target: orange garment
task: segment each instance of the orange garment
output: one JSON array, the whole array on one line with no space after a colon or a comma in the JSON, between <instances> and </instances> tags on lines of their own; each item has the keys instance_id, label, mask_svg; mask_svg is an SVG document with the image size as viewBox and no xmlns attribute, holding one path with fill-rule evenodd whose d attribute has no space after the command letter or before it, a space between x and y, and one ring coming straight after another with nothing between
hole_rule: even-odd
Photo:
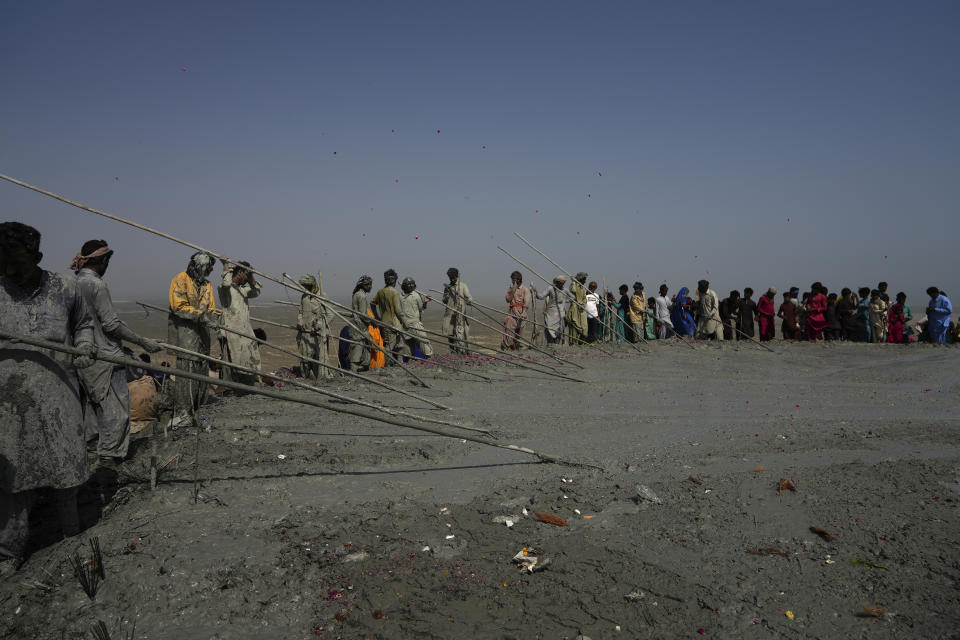
<instances>
[{"instance_id":1,"label":"orange garment","mask_svg":"<svg viewBox=\"0 0 960 640\"><path fill-rule=\"evenodd\" d=\"M384 367L386 363L384 351L371 348L370 368L380 367ZM380 330L373 325L369 325L368 330L371 338L373 342L383 349L384 345L381 335ZM375 318L371 310L369 309L366 311L371 318Z\"/></svg>"}]
</instances>

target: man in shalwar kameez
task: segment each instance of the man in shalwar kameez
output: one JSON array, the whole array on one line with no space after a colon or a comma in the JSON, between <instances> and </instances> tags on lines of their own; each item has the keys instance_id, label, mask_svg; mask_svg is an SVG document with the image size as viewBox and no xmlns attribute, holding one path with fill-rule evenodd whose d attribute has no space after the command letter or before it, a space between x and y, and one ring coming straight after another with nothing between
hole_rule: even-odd
<instances>
[{"instance_id":1,"label":"man in shalwar kameez","mask_svg":"<svg viewBox=\"0 0 960 640\"><path fill-rule=\"evenodd\" d=\"M627 312L627 317L631 325L632 329L633 342L636 342L642 338L645 339L645 323L648 304L644 289L641 282L635 282L633 285L634 292L630 299L630 303Z\"/></svg>"},{"instance_id":2,"label":"man in shalwar kameez","mask_svg":"<svg viewBox=\"0 0 960 640\"><path fill-rule=\"evenodd\" d=\"M398 276L394 269L388 269L384 274L384 280L385 286L378 291L370 303L371 309L376 319L380 321L379 327L385 351L395 357L399 352L402 341L401 332L404 328L400 312L400 296L396 288ZM385 358L387 365L394 365L397 361Z\"/></svg>"},{"instance_id":3,"label":"man in shalwar kameez","mask_svg":"<svg viewBox=\"0 0 960 640\"><path fill-rule=\"evenodd\" d=\"M0 387L6 391L0 396L0 577L5 578L23 564L29 536L29 512L40 489L51 488L64 536L79 534L80 527L76 496L78 488L90 475L86 454L82 401L76 370L91 366L96 352L93 333L94 322L75 280L41 269L40 232L19 222L0 223L0 329L75 347L84 355L73 357L19 343L0 341Z\"/></svg>"},{"instance_id":4,"label":"man in shalwar kameez","mask_svg":"<svg viewBox=\"0 0 960 640\"><path fill-rule=\"evenodd\" d=\"M523 325L527 318L530 305L530 292L522 283L522 274L518 271L514 271L511 275L511 285L506 293L505 300L508 305L508 312L504 321L504 333L501 346L501 350L514 350L519 347L518 341L522 336Z\"/></svg>"},{"instance_id":5,"label":"man in shalwar kameez","mask_svg":"<svg viewBox=\"0 0 960 640\"><path fill-rule=\"evenodd\" d=\"M575 276L570 289L571 300L566 312L566 328L568 332L568 345L582 344L587 342L588 325L585 307L587 291L583 284L587 281L588 274L584 272L579 272Z\"/></svg>"},{"instance_id":6,"label":"man in shalwar kameez","mask_svg":"<svg viewBox=\"0 0 960 640\"><path fill-rule=\"evenodd\" d=\"M319 281L311 275L306 274L299 281L300 286L314 295L302 294L297 318L297 342L299 354L310 359L328 363L328 355L327 340L333 313L316 295L322 295ZM327 378L333 375L331 370L316 363L301 360L301 372L304 377Z\"/></svg>"},{"instance_id":7,"label":"man in shalwar kameez","mask_svg":"<svg viewBox=\"0 0 960 640\"><path fill-rule=\"evenodd\" d=\"M416 288L416 283L413 278L409 277L404 279L401 285L401 292L400 313L408 335L402 336L401 355L413 355L418 348L423 358L430 358L433 354L432 345L425 332L422 320L422 313L427 304L426 298Z\"/></svg>"},{"instance_id":8,"label":"man in shalwar kameez","mask_svg":"<svg viewBox=\"0 0 960 640\"><path fill-rule=\"evenodd\" d=\"M245 267L251 266L246 261L232 266L225 266L218 289L222 312L221 321L223 327L249 335L253 335L248 300L260 296L261 284L256 281L252 272ZM220 330L218 336L221 348L222 359L250 369L259 370L261 366L259 343L236 333ZM231 380L249 385L257 385L258 376L224 366L221 372L221 377L226 380Z\"/></svg>"},{"instance_id":9,"label":"man in shalwar kameez","mask_svg":"<svg viewBox=\"0 0 960 640\"><path fill-rule=\"evenodd\" d=\"M211 254L201 251L192 255L185 271L179 273L172 279L169 292L168 343L205 355L210 355L211 340L208 325L217 325L215 314L216 308L212 284L206 279L213 270L214 258ZM192 423L191 413L205 402L207 394L207 384L178 377L175 381L173 392L174 407L180 412L173 421L174 427ZM202 375L207 375L209 371L208 363L202 359L177 352L175 367Z\"/></svg>"},{"instance_id":10,"label":"man in shalwar kameez","mask_svg":"<svg viewBox=\"0 0 960 640\"><path fill-rule=\"evenodd\" d=\"M466 307L472 303L472 298L466 284L460 281L458 269L451 267L447 272L449 283L445 285L442 301L448 308L444 311L441 326L441 332L448 337L449 345L452 353L461 354L468 354L467 340L469 342L469 322L465 315Z\"/></svg>"},{"instance_id":11,"label":"man in shalwar kameez","mask_svg":"<svg viewBox=\"0 0 960 640\"><path fill-rule=\"evenodd\" d=\"M97 450L102 465L111 466L125 459L128 451L130 430L130 399L127 367L97 360L93 365L77 372L86 394L87 409L86 422L87 428L86 439L89 442L98 437ZM126 357L122 347L122 340L136 344L152 354L162 349L155 341L137 335L120 320L113 306L109 290L103 278L108 268L113 252L104 240L90 240L84 244L71 265L71 269L77 274L76 280L86 305L94 319L94 342L100 355Z\"/></svg>"},{"instance_id":12,"label":"man in shalwar kameez","mask_svg":"<svg viewBox=\"0 0 960 640\"><path fill-rule=\"evenodd\" d=\"M367 295L372 289L372 278L367 275L362 275L357 282L351 298L352 322L355 327L350 327L349 339L353 341L350 345L348 357L353 371L364 371L369 370L371 362L371 355L369 347L372 339L368 329L373 325Z\"/></svg>"},{"instance_id":13,"label":"man in shalwar kameez","mask_svg":"<svg viewBox=\"0 0 960 640\"><path fill-rule=\"evenodd\" d=\"M723 326L719 311L719 300L717 294L709 288L709 282L701 279L698 283L698 315L696 333L698 339L715 339L719 341L723 341Z\"/></svg>"},{"instance_id":14,"label":"man in shalwar kameez","mask_svg":"<svg viewBox=\"0 0 960 640\"><path fill-rule=\"evenodd\" d=\"M565 294L563 290L567 276L559 275L553 279L553 284L542 295L538 292L533 292L537 299L545 300L543 316L544 334L547 344L561 344L564 330L563 326L566 308Z\"/></svg>"}]
</instances>

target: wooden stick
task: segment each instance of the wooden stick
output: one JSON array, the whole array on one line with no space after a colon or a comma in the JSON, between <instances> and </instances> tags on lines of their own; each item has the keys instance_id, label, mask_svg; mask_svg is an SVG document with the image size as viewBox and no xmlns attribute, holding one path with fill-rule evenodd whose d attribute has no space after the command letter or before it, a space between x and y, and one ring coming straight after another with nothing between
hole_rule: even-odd
<instances>
[{"instance_id":1,"label":"wooden stick","mask_svg":"<svg viewBox=\"0 0 960 640\"><path fill-rule=\"evenodd\" d=\"M463 340L464 343L475 348L488 351L493 353L482 353L483 357L489 357L503 362L506 364L529 370L537 373L559 377L578 382L586 382L583 380L573 378L557 372L552 368L546 371L523 364L516 360L523 360L539 366L545 366L527 358L520 356L513 356L509 359L499 355L496 349L488 346L466 340ZM431 330L425 329L419 329L426 333L443 338L448 337L443 334Z\"/></svg>"},{"instance_id":2,"label":"wooden stick","mask_svg":"<svg viewBox=\"0 0 960 640\"><path fill-rule=\"evenodd\" d=\"M444 430L379 416L344 407L335 408L324 402L260 388L231 381L223 380L176 368L164 367L125 357L111 357L98 355L97 359L115 364L168 374L172 372L186 379L207 383L272 398L355 415L377 421L447 437L470 441L487 446L504 449L535 456L542 462L599 468L583 463L567 462L555 456L541 453L528 448L494 442L467 434L453 434ZM58 352L70 354L75 356L86 355L75 348L64 344L16 334L0 329L0 338Z\"/></svg>"},{"instance_id":3,"label":"wooden stick","mask_svg":"<svg viewBox=\"0 0 960 640\"><path fill-rule=\"evenodd\" d=\"M418 395L393 386L370 377L365 377L351 371L339 369L317 359L313 359L288 349L260 339L254 336L219 325L211 327L205 324L208 328L224 330L238 335L278 351L294 356L298 359L318 364L334 371L402 394L442 409L449 410L450 408L444 405L422 397ZM135 303L145 308L168 313L170 311L147 303L138 301Z\"/></svg>"},{"instance_id":4,"label":"wooden stick","mask_svg":"<svg viewBox=\"0 0 960 640\"><path fill-rule=\"evenodd\" d=\"M269 325L296 331L300 330L295 326L281 323L251 316L250 320ZM477 373L456 368L445 363L435 362L439 366L442 364L455 371L475 376L480 378L488 382L492 382L492 379ZM402 357L413 359L427 363L432 362L428 359L409 354ZM367 346L362 343L341 337L336 337L337 340L353 344ZM316 335L320 332L309 331L308 333ZM383 350L379 345L375 345L378 349Z\"/></svg>"},{"instance_id":5,"label":"wooden stick","mask_svg":"<svg viewBox=\"0 0 960 640\"><path fill-rule=\"evenodd\" d=\"M518 237L523 242L537 253L547 260L564 274L571 279L571 291L573 286L573 282L576 281L575 277L564 269L545 254L540 251L525 239L518 233L514 231L514 235ZM571 297L576 304L585 310L585 306L578 303L569 292L567 296ZM599 347L596 347L608 355L612 355L612 354ZM643 351L633 345L633 343L629 343L641 353L643 353Z\"/></svg>"},{"instance_id":6,"label":"wooden stick","mask_svg":"<svg viewBox=\"0 0 960 640\"><path fill-rule=\"evenodd\" d=\"M230 367L251 374L270 379L301 388L348 403L366 407L393 416L401 416L409 418L462 429L490 434L489 430L470 427L455 423L409 413L402 410L395 409L391 410L378 405L339 394L320 387L313 386L296 380L287 379L272 373L265 372L248 367L238 365L204 354L190 350L164 342L158 342L162 347L169 350L182 353L203 359L207 361ZM339 411L338 407L329 407L333 411Z\"/></svg>"}]
</instances>

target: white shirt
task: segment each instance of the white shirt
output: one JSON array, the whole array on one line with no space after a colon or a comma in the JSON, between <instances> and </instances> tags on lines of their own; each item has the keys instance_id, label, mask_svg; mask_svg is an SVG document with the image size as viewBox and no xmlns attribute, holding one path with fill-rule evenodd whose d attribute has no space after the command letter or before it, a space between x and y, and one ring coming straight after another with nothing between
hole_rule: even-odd
<instances>
[{"instance_id":1,"label":"white shirt","mask_svg":"<svg viewBox=\"0 0 960 640\"><path fill-rule=\"evenodd\" d=\"M670 311L673 305L669 298L666 296L655 297L656 313L657 320L672 327L672 323L670 319Z\"/></svg>"},{"instance_id":2,"label":"white shirt","mask_svg":"<svg viewBox=\"0 0 960 640\"><path fill-rule=\"evenodd\" d=\"M599 297L596 293L588 292L585 298L585 308L588 318L598 318L598 311Z\"/></svg>"}]
</instances>

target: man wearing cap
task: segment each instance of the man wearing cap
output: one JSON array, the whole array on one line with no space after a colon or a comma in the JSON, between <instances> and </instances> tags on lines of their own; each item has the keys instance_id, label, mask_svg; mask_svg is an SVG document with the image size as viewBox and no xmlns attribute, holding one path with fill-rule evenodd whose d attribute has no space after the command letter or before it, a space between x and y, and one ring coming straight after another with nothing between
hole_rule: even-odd
<instances>
[{"instance_id":1,"label":"man wearing cap","mask_svg":"<svg viewBox=\"0 0 960 640\"><path fill-rule=\"evenodd\" d=\"M758 299L756 306L756 313L758 318L759 330L759 337L760 341L769 341L774 339L775 335L775 296L778 290L774 287L770 287L767 292Z\"/></svg>"},{"instance_id":2,"label":"man wearing cap","mask_svg":"<svg viewBox=\"0 0 960 640\"><path fill-rule=\"evenodd\" d=\"M519 271L515 271L510 274L511 284L504 298L508 305L508 312L504 321L504 332L501 346L501 350L514 350L518 348L518 340L522 335L523 325L527 317L530 304L530 292L522 283L522 275Z\"/></svg>"},{"instance_id":3,"label":"man wearing cap","mask_svg":"<svg viewBox=\"0 0 960 640\"><path fill-rule=\"evenodd\" d=\"M129 444L130 404L127 370L124 366L98 360L92 365L77 372L85 392L87 408L86 424L87 428L86 439L89 443L99 436L97 453L103 466L112 466L126 459ZM151 353L161 351L160 345L154 341L140 336L128 328L119 318L113 306L109 290L103 279L113 254L105 240L90 240L84 244L69 267L76 273L77 285L94 320L93 335L98 354L115 357L126 357L122 347L123 340L136 344Z\"/></svg>"},{"instance_id":4,"label":"man wearing cap","mask_svg":"<svg viewBox=\"0 0 960 640\"><path fill-rule=\"evenodd\" d=\"M411 277L406 277L401 284L400 314L408 335L401 336L400 349L401 355L413 355L418 348L423 358L429 359L433 354L432 345L423 329L422 318L422 313L427 304L427 300L416 288L416 281Z\"/></svg>"},{"instance_id":5,"label":"man wearing cap","mask_svg":"<svg viewBox=\"0 0 960 640\"><path fill-rule=\"evenodd\" d=\"M719 299L715 292L709 289L709 282L701 279L698 283L698 313L696 334L698 339L715 339L719 341L723 341L723 327L719 312Z\"/></svg>"},{"instance_id":6,"label":"man wearing cap","mask_svg":"<svg viewBox=\"0 0 960 640\"><path fill-rule=\"evenodd\" d=\"M300 286L310 293L302 293L297 321L297 343L299 353L305 357L327 363L329 327L333 314L316 295L321 295L319 281L310 274L306 274L299 281ZM332 370L317 363L301 360L301 374L305 377L311 377L315 379L332 377Z\"/></svg>"},{"instance_id":7,"label":"man wearing cap","mask_svg":"<svg viewBox=\"0 0 960 640\"><path fill-rule=\"evenodd\" d=\"M400 349L402 338L399 331L405 329L400 312L400 297L395 286L398 278L396 271L391 268L384 272L384 278L385 286L379 290L371 301L370 305L376 319L380 321L379 327L386 352L396 357ZM387 358L387 366L396 364L396 361Z\"/></svg>"}]
</instances>

